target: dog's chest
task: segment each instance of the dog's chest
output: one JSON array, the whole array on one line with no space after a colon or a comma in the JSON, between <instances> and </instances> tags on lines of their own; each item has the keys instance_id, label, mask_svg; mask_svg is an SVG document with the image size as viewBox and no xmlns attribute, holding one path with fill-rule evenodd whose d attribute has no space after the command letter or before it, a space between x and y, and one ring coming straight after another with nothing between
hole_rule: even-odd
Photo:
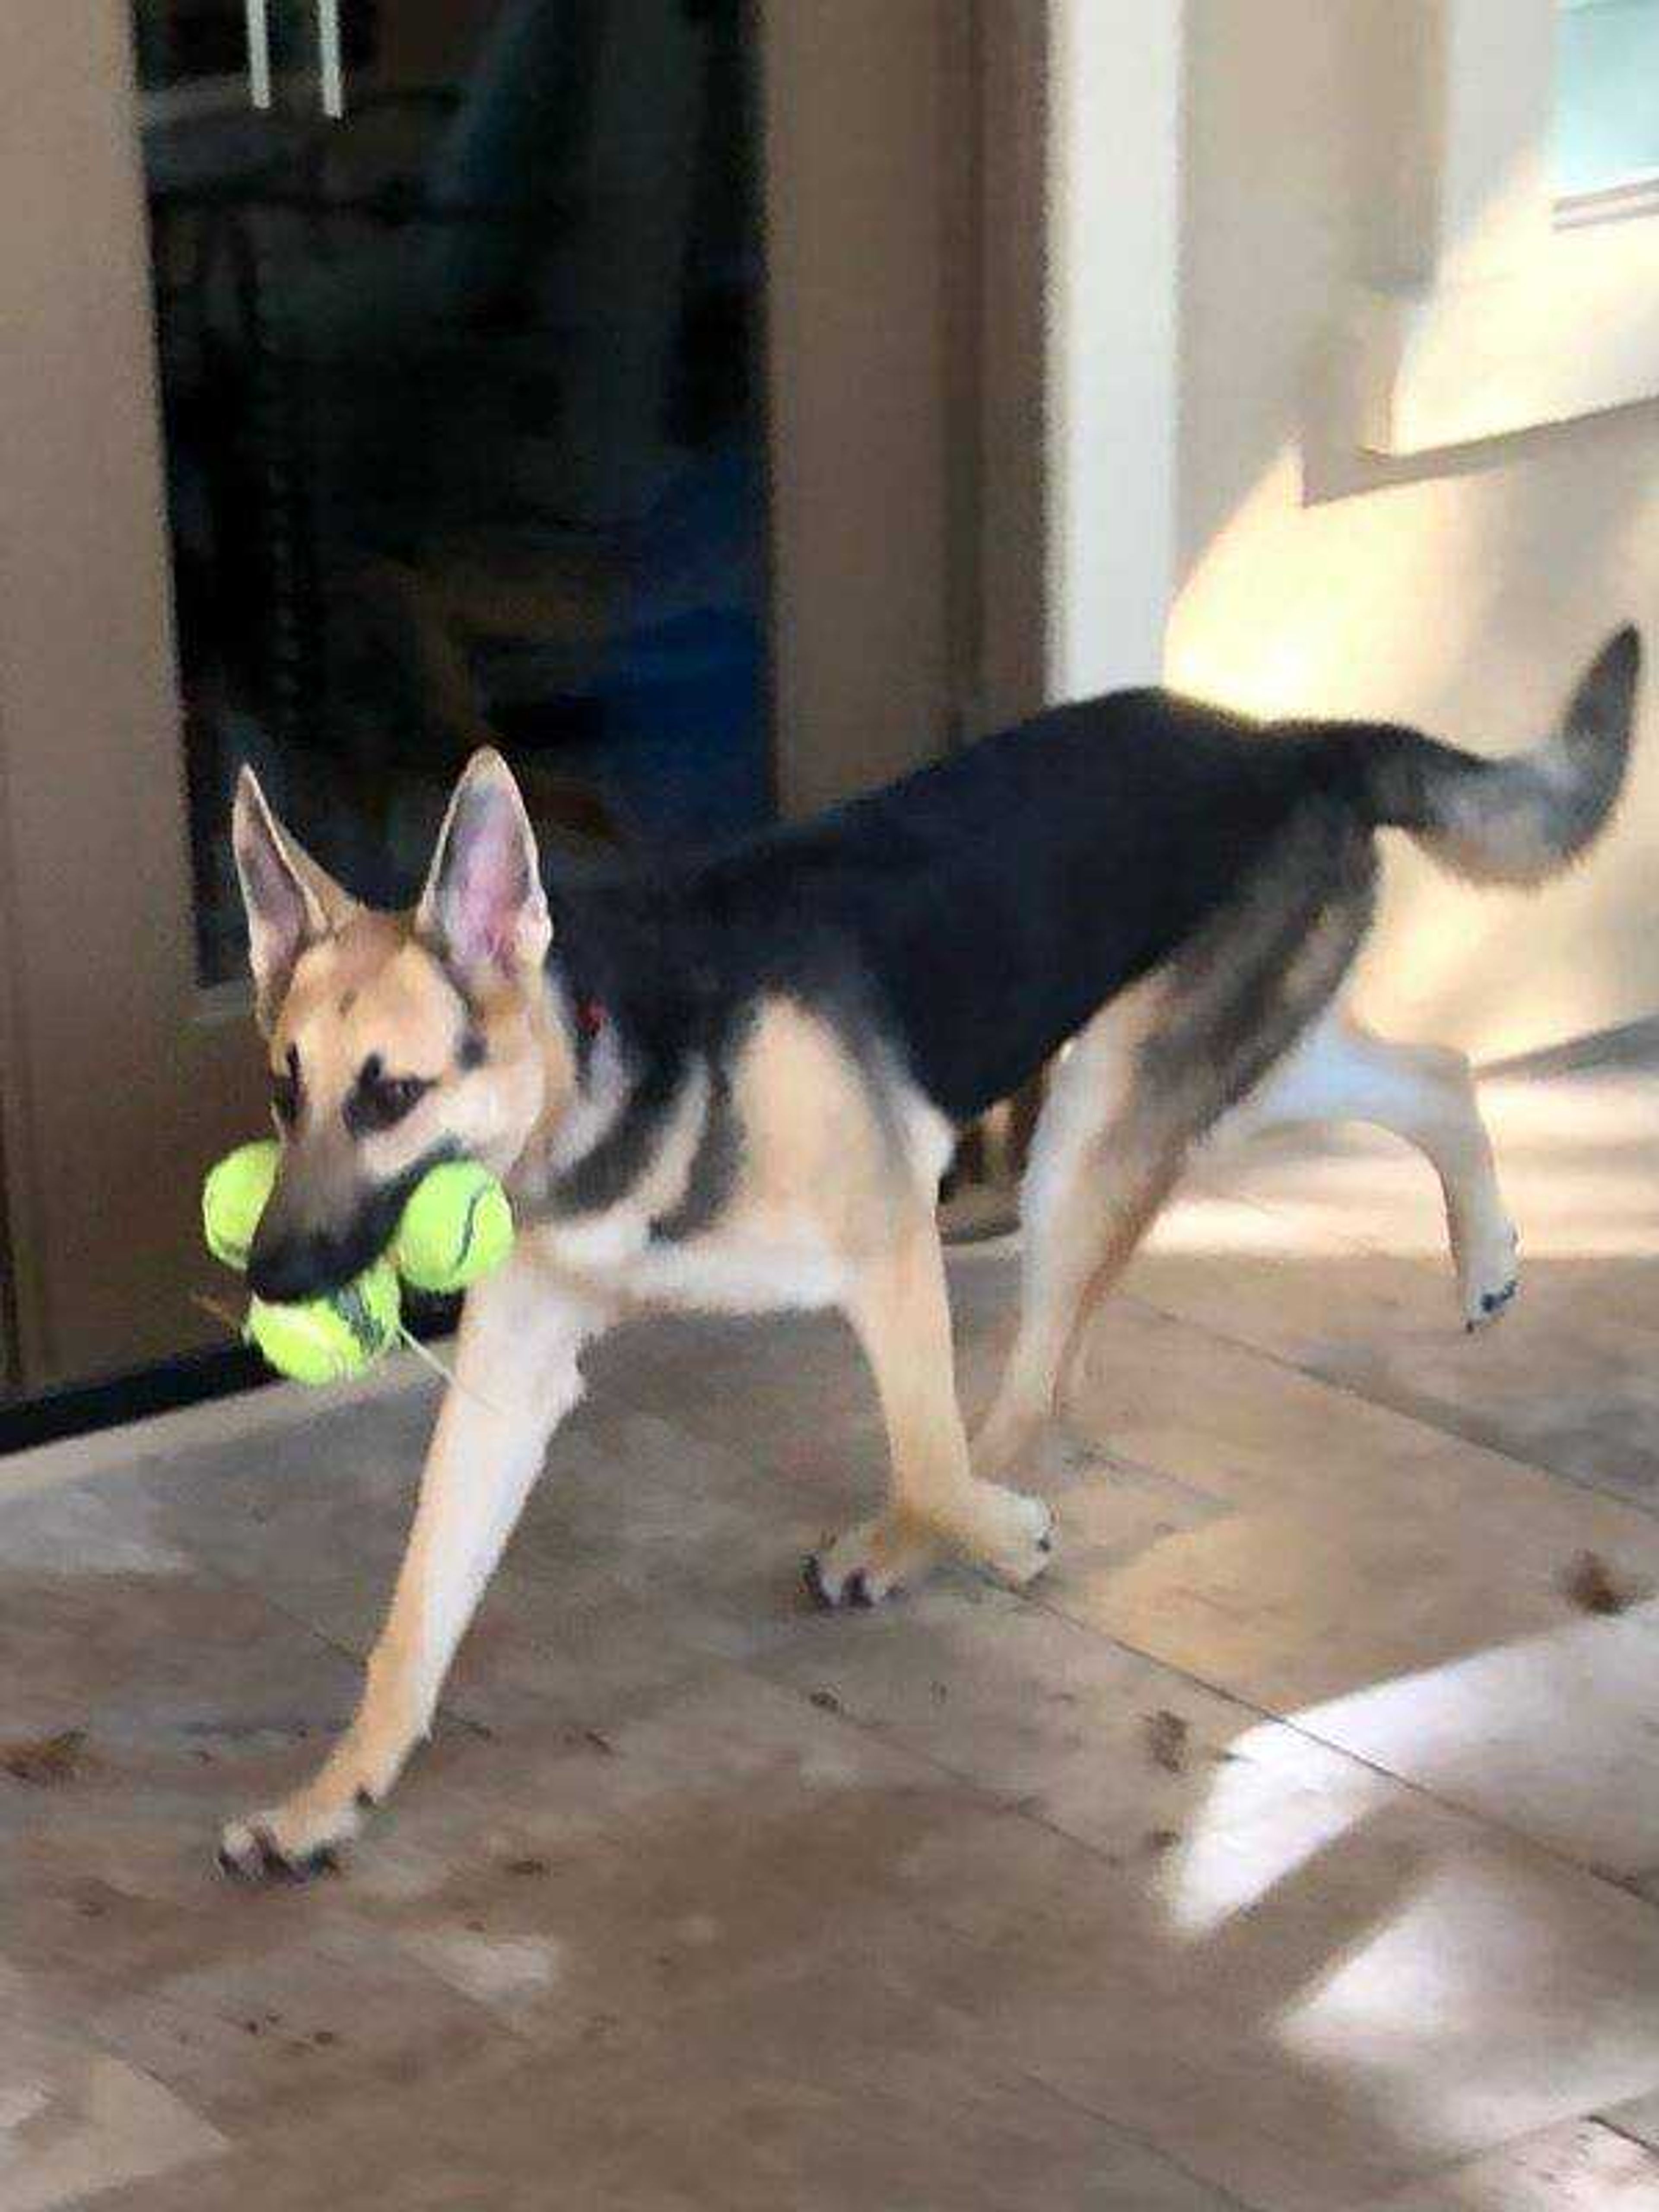
<instances>
[{"instance_id":1,"label":"dog's chest","mask_svg":"<svg viewBox=\"0 0 1659 2212\"><path fill-rule=\"evenodd\" d=\"M747 1314L832 1304L842 1297L848 1285L848 1268L806 1219L744 1220L682 1241L664 1241L653 1234L651 1219L643 1209L621 1206L592 1220L544 1223L535 1231L537 1246L556 1271L605 1299L646 1305Z\"/></svg>"}]
</instances>

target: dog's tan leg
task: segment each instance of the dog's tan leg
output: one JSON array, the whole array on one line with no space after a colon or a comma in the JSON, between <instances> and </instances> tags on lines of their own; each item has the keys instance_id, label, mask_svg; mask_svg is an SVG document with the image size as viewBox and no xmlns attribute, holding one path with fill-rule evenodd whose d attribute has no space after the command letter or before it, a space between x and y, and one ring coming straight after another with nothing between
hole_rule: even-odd
<instances>
[{"instance_id":1,"label":"dog's tan leg","mask_svg":"<svg viewBox=\"0 0 1659 2212\"><path fill-rule=\"evenodd\" d=\"M1160 1099L1139 1071L1139 1049L1159 1012L1161 993L1155 982L1132 991L1096 1018L1055 1067L1034 1137L1022 1194L1022 1302L1018 1336L995 1400L974 1442L973 1465L982 1477L1002 1474L1028 1451L1049 1419L1079 1324L1121 1272L1181 1171L1191 1129L1177 1097Z\"/></svg>"},{"instance_id":2,"label":"dog's tan leg","mask_svg":"<svg viewBox=\"0 0 1659 2212\"><path fill-rule=\"evenodd\" d=\"M974 1480L956 1393L950 1310L942 1255L931 1208L917 1200L889 1249L862 1270L846 1309L873 1371L887 1427L890 1455L891 1500L886 1513L852 1531L808 1563L809 1586L826 1606L869 1605L923 1573L941 1550L954 1550L988 1566L1011 1583L1024 1584L1046 1566L1052 1549L1052 1516L1043 1501Z\"/></svg>"},{"instance_id":3,"label":"dog's tan leg","mask_svg":"<svg viewBox=\"0 0 1659 2212\"><path fill-rule=\"evenodd\" d=\"M357 1832L364 1814L386 1797L414 1747L428 1734L450 1662L543 1463L550 1431L581 1395L577 1354L606 1322L605 1311L556 1284L523 1249L503 1268L475 1287L466 1303L458 1346L455 1381L444 1401L425 1467L410 1537L385 1626L368 1662L366 1691L353 1722L313 1780L283 1804L226 1826L219 1855L227 1869L249 1876L301 1873L313 1868Z\"/></svg>"},{"instance_id":4,"label":"dog's tan leg","mask_svg":"<svg viewBox=\"0 0 1659 2212\"><path fill-rule=\"evenodd\" d=\"M1082 1327L1117 1280L1178 1176L1180 1158L1140 1159L1133 1176L1115 1165L1113 1184L1103 1206L1099 1191L1087 1189L1082 1177L1073 1188L1077 1210L1052 1224L1040 1265L1029 1271L1018 1337L994 1403L974 1440L974 1466L984 1474L1000 1474L1014 1466L1031 1449L1056 1410L1058 1396Z\"/></svg>"}]
</instances>

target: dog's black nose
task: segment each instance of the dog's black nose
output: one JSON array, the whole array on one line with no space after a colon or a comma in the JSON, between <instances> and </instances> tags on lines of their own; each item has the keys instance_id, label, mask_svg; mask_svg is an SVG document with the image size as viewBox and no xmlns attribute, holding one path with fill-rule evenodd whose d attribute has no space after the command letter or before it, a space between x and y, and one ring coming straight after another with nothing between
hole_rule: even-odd
<instances>
[{"instance_id":1,"label":"dog's black nose","mask_svg":"<svg viewBox=\"0 0 1659 2212\"><path fill-rule=\"evenodd\" d=\"M352 1279L363 1265L349 1245L318 1231L307 1234L292 1234L264 1243L257 1233L249 1255L246 1279L254 1295L270 1303L298 1303L329 1294Z\"/></svg>"}]
</instances>

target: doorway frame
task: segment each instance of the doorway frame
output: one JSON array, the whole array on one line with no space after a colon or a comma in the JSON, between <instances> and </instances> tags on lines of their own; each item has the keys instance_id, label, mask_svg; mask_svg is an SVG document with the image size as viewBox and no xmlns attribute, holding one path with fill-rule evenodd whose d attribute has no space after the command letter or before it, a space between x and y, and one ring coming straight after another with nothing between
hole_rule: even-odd
<instances>
[{"instance_id":1,"label":"doorway frame","mask_svg":"<svg viewBox=\"0 0 1659 2212\"><path fill-rule=\"evenodd\" d=\"M1184 0L980 0L982 35L982 567L981 681L990 726L1060 701L1160 680L1180 578L1182 264L1188 48L1195 18Z\"/></svg>"}]
</instances>

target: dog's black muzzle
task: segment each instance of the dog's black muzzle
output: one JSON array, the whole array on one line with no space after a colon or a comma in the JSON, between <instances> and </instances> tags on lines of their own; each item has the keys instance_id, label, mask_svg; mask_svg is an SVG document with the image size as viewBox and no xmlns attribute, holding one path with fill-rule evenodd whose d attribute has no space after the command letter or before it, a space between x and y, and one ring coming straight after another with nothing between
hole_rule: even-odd
<instances>
[{"instance_id":1,"label":"dog's black muzzle","mask_svg":"<svg viewBox=\"0 0 1659 2212\"><path fill-rule=\"evenodd\" d=\"M368 1195L342 1227L306 1221L280 1185L265 1209L250 1249L246 1279L252 1292L270 1303L296 1303L329 1295L352 1281L386 1250L395 1236L402 1210L418 1173Z\"/></svg>"}]
</instances>

